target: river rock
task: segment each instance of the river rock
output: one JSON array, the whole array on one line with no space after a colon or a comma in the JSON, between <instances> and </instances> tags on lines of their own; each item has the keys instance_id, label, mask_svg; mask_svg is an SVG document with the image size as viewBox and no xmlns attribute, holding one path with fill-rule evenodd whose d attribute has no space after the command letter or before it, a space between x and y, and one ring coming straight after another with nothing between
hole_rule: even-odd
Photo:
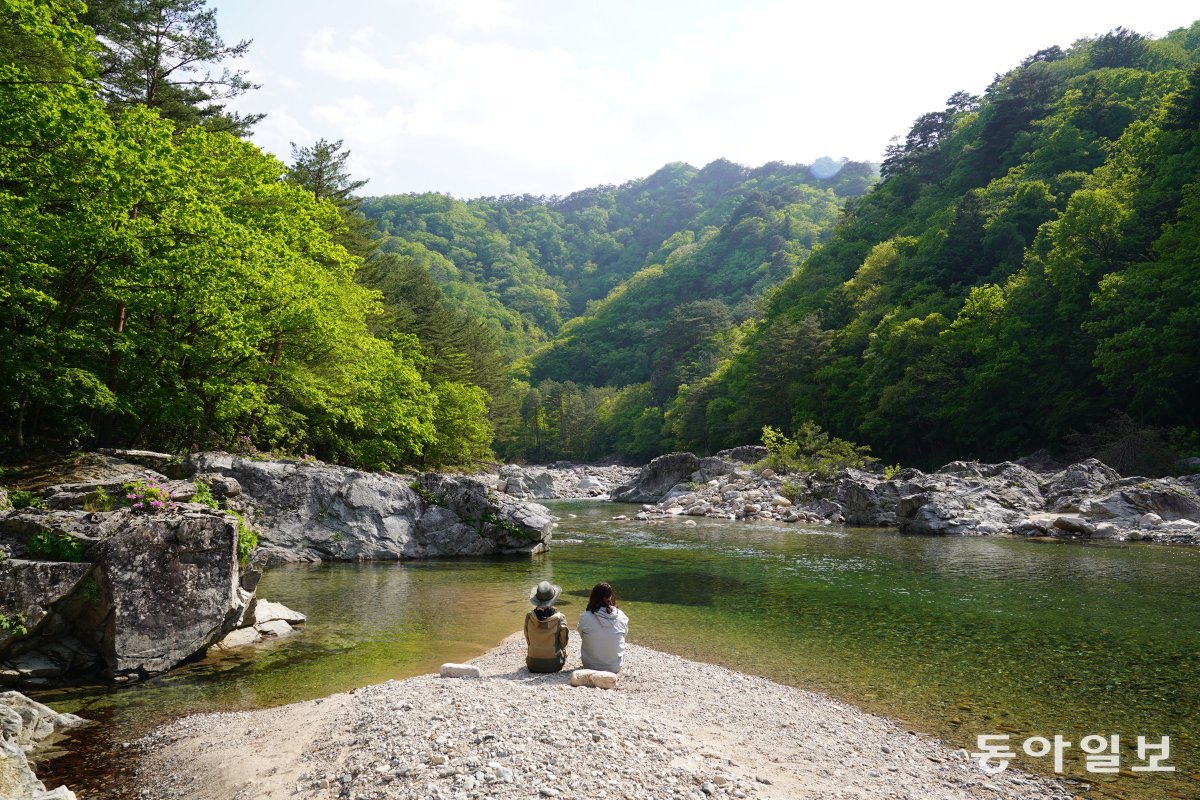
<instances>
[{"instance_id":1,"label":"river rock","mask_svg":"<svg viewBox=\"0 0 1200 800\"><path fill-rule=\"evenodd\" d=\"M569 678L570 685L575 687L588 686L605 689L612 689L616 687L618 680L618 675L609 671L595 670L583 668L572 671Z\"/></svg>"},{"instance_id":2,"label":"river rock","mask_svg":"<svg viewBox=\"0 0 1200 800\"><path fill-rule=\"evenodd\" d=\"M255 598L248 610L247 617L249 624L256 626L275 621L283 621L291 625L297 625L305 623L307 615L292 610L280 603L273 602L259 598Z\"/></svg>"},{"instance_id":3,"label":"river rock","mask_svg":"<svg viewBox=\"0 0 1200 800\"><path fill-rule=\"evenodd\" d=\"M549 499L557 497L553 475L547 470L524 469L518 466L508 465L500 469L500 476L503 482L503 491L510 496L518 498Z\"/></svg>"},{"instance_id":4,"label":"river rock","mask_svg":"<svg viewBox=\"0 0 1200 800\"><path fill-rule=\"evenodd\" d=\"M286 621L276 619L254 625L254 629L264 637L282 638L293 634L293 627Z\"/></svg>"},{"instance_id":5,"label":"river rock","mask_svg":"<svg viewBox=\"0 0 1200 800\"><path fill-rule=\"evenodd\" d=\"M1090 535L1095 532L1095 527L1079 516L1073 515L1063 515L1058 517L1053 521L1053 526L1058 529L1070 533L1085 535Z\"/></svg>"},{"instance_id":6,"label":"river rock","mask_svg":"<svg viewBox=\"0 0 1200 800\"><path fill-rule=\"evenodd\" d=\"M541 552L549 541L553 519L545 508L490 491L483 482L469 478L423 475L416 480L307 461L260 461L224 453L193 454L186 466L192 474L217 474L235 479L243 491L239 501L252 513L266 563L337 560L390 560L446 556Z\"/></svg>"},{"instance_id":7,"label":"river rock","mask_svg":"<svg viewBox=\"0 0 1200 800\"><path fill-rule=\"evenodd\" d=\"M252 626L239 628L231 631L212 646L218 650L228 650L243 647L261 641L262 637L255 628Z\"/></svg>"},{"instance_id":8,"label":"river rock","mask_svg":"<svg viewBox=\"0 0 1200 800\"><path fill-rule=\"evenodd\" d=\"M671 453L654 459L642 469L631 483L617 487L610 495L614 501L632 503L654 503L659 501L670 489L686 479L699 468L700 459L692 453Z\"/></svg>"},{"instance_id":9,"label":"river rock","mask_svg":"<svg viewBox=\"0 0 1200 800\"><path fill-rule=\"evenodd\" d=\"M716 456L727 461L736 462L744 464L754 464L766 458L768 454L767 447L760 445L744 445L718 452Z\"/></svg>"},{"instance_id":10,"label":"river rock","mask_svg":"<svg viewBox=\"0 0 1200 800\"><path fill-rule=\"evenodd\" d=\"M611 497L614 501L633 503L658 503L666 497L690 491L688 484L706 483L718 477L736 473L735 464L717 457L700 458L690 453L673 453L656 458L640 470L632 481L613 490Z\"/></svg>"},{"instance_id":11,"label":"river rock","mask_svg":"<svg viewBox=\"0 0 1200 800\"><path fill-rule=\"evenodd\" d=\"M577 482L575 487L578 491L605 493L608 491L608 487L600 480L591 476L585 476Z\"/></svg>"},{"instance_id":12,"label":"river rock","mask_svg":"<svg viewBox=\"0 0 1200 800\"><path fill-rule=\"evenodd\" d=\"M478 678L482 676L479 667L470 664L446 663L441 665L439 672L440 677L447 678Z\"/></svg>"},{"instance_id":13,"label":"river rock","mask_svg":"<svg viewBox=\"0 0 1200 800\"><path fill-rule=\"evenodd\" d=\"M0 693L0 796L9 800L74 800L74 793L62 786L50 791L36 778L26 758L26 750L55 733L85 724L79 717L69 714L61 714L14 691Z\"/></svg>"}]
</instances>

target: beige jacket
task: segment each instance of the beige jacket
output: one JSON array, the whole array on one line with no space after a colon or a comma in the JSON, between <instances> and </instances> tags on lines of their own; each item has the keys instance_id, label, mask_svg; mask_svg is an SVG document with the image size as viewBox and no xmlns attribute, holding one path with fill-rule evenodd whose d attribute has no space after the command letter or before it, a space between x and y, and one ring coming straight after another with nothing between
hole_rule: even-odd
<instances>
[{"instance_id":1,"label":"beige jacket","mask_svg":"<svg viewBox=\"0 0 1200 800\"><path fill-rule=\"evenodd\" d=\"M538 620L535 610L530 610L525 619L524 634L528 645L527 666L531 672L556 672L562 669L565 662L569 631L565 616L559 611L545 620Z\"/></svg>"}]
</instances>

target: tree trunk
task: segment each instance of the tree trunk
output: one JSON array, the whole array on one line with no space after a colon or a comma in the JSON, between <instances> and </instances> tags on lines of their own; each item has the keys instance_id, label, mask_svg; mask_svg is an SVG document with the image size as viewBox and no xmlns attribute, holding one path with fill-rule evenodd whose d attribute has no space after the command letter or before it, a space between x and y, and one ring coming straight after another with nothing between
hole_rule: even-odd
<instances>
[{"instance_id":1,"label":"tree trunk","mask_svg":"<svg viewBox=\"0 0 1200 800\"><path fill-rule=\"evenodd\" d=\"M16 418L16 428L15 432L16 444L18 448L23 449L26 444L24 432L24 419L29 400L28 393L22 395L18 406Z\"/></svg>"}]
</instances>

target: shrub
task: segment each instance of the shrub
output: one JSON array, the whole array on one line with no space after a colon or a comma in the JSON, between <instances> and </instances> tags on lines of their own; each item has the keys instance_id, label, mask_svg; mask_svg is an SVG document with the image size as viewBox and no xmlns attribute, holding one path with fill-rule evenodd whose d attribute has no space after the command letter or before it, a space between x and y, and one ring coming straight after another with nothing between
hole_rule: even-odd
<instances>
[{"instance_id":1,"label":"shrub","mask_svg":"<svg viewBox=\"0 0 1200 800\"><path fill-rule=\"evenodd\" d=\"M14 489L8 492L10 504L13 509L34 508L46 508L45 503L43 499L30 491Z\"/></svg>"},{"instance_id":2,"label":"shrub","mask_svg":"<svg viewBox=\"0 0 1200 800\"><path fill-rule=\"evenodd\" d=\"M27 543L27 548L30 554L41 556L50 560L59 561L78 562L82 560L83 554L85 548L84 544L68 533L42 530L31 536Z\"/></svg>"},{"instance_id":3,"label":"shrub","mask_svg":"<svg viewBox=\"0 0 1200 800\"><path fill-rule=\"evenodd\" d=\"M892 480L902 469L901 464L893 464L895 465L885 466L883 472L883 476L885 480Z\"/></svg>"},{"instance_id":4,"label":"shrub","mask_svg":"<svg viewBox=\"0 0 1200 800\"><path fill-rule=\"evenodd\" d=\"M754 466L758 469L770 468L777 472L811 472L821 478L829 478L842 469L850 467L863 469L870 454L869 446L855 444L829 435L813 422L807 420L798 429L794 439L790 439L780 431L770 426L764 426L762 442L768 451L768 456Z\"/></svg>"},{"instance_id":5,"label":"shrub","mask_svg":"<svg viewBox=\"0 0 1200 800\"><path fill-rule=\"evenodd\" d=\"M206 506L213 509L219 509L219 503L213 494L209 485L201 480L195 480L196 491L192 498L192 502Z\"/></svg>"},{"instance_id":6,"label":"shrub","mask_svg":"<svg viewBox=\"0 0 1200 800\"><path fill-rule=\"evenodd\" d=\"M22 637L28 634L28 629L23 614L17 614L10 616L6 614L0 614L0 628L7 632L12 636L17 638Z\"/></svg>"},{"instance_id":7,"label":"shrub","mask_svg":"<svg viewBox=\"0 0 1200 800\"><path fill-rule=\"evenodd\" d=\"M165 484L154 478L148 481L140 480L124 484L125 498L135 513L153 513L169 509L173 503L171 495Z\"/></svg>"},{"instance_id":8,"label":"shrub","mask_svg":"<svg viewBox=\"0 0 1200 800\"><path fill-rule=\"evenodd\" d=\"M795 503L808 496L809 491L807 485L788 479L782 482L779 488L779 492L782 496Z\"/></svg>"},{"instance_id":9,"label":"shrub","mask_svg":"<svg viewBox=\"0 0 1200 800\"><path fill-rule=\"evenodd\" d=\"M112 511L115 506L115 500L109 495L103 487L97 487L97 489L86 498L84 504L84 510L91 512L105 512Z\"/></svg>"},{"instance_id":10,"label":"shrub","mask_svg":"<svg viewBox=\"0 0 1200 800\"><path fill-rule=\"evenodd\" d=\"M230 511L237 520L237 555L240 564L246 564L250 555L258 545L258 538L256 533L242 514L236 511Z\"/></svg>"}]
</instances>

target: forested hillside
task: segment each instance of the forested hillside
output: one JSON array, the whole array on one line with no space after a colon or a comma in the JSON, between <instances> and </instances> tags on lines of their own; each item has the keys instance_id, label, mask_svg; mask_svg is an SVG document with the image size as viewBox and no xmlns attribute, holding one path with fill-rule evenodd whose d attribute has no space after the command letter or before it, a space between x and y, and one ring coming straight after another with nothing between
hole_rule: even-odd
<instances>
[{"instance_id":1,"label":"forested hillside","mask_svg":"<svg viewBox=\"0 0 1200 800\"><path fill-rule=\"evenodd\" d=\"M528 198L460 203L443 198L385 198L370 205L389 234L434 251L456 267L438 273L449 294L482 310L526 350L549 338L513 367L523 397L520 426L498 443L506 455L531 458L623 456L641 459L676 447L705 452L757 440L765 424L788 432L811 420L838 435L869 444L884 458L929 466L957 457L1005 458L1043 447L1085 449L1125 435L1159 460L1195 447L1200 403L1200 233L1197 229L1200 102L1200 24L1154 41L1127 30L1032 54L976 97L960 91L889 147L878 187L860 199L870 173L855 163L824 183L802 169L771 165L750 172L720 161L699 171L672 164L647 180L551 202ZM834 214L841 211L836 231L820 248Z\"/></svg>"},{"instance_id":2,"label":"forested hillside","mask_svg":"<svg viewBox=\"0 0 1200 800\"><path fill-rule=\"evenodd\" d=\"M220 40L213 12L196 0L0 2L0 416L5 446L267 447L373 467L466 464L482 459L646 459L675 448L706 452L759 440L766 424L786 433L817 426L873 448L882 459L929 466L955 458L1007 458L1042 447L1087 449L1125 437L1152 463L1197 450L1200 379L1200 22L1154 41L1124 29L1030 55L976 97L960 91L893 142L881 167L828 159L807 165L669 164L649 177L559 197L508 196L464 201L435 193L361 198L366 178L348 174L342 141L295 146L288 166L242 139L262 115L229 113L226 102L255 88L244 73L224 67L250 46Z\"/></svg>"},{"instance_id":3,"label":"forested hillside","mask_svg":"<svg viewBox=\"0 0 1200 800\"><path fill-rule=\"evenodd\" d=\"M1194 448L1200 398L1200 23L1155 41L1121 29L1068 49L1043 49L995 80L980 99L957 93L944 109L921 116L905 139L890 147L877 189L847 212L832 240L774 292L761 320L749 325L717 371L683 389L666 414L677 445L705 451L753 440L764 423L789 429L809 418L841 435L869 443L886 457L930 465L961 457L1001 458L1064 442L1118 417L1122 428L1156 426L1183 449Z\"/></svg>"},{"instance_id":4,"label":"forested hillside","mask_svg":"<svg viewBox=\"0 0 1200 800\"><path fill-rule=\"evenodd\" d=\"M706 376L715 366L715 336L754 314L754 305L785 278L831 230L845 201L864 195L876 177L873 165L823 159L811 166L774 163L751 169L721 159L701 168L671 163L647 178L578 192L565 198L507 197L462 201L436 194L380 197L363 202L363 213L379 227L381 251L398 256L401 264L422 266L440 287L447 307L468 313L484 325L514 366L510 374L519 381L504 387L503 413L493 412L500 450L508 456L593 458L619 452L636 458L652 458L666 442L659 405L673 396L680 383Z\"/></svg>"}]
</instances>

